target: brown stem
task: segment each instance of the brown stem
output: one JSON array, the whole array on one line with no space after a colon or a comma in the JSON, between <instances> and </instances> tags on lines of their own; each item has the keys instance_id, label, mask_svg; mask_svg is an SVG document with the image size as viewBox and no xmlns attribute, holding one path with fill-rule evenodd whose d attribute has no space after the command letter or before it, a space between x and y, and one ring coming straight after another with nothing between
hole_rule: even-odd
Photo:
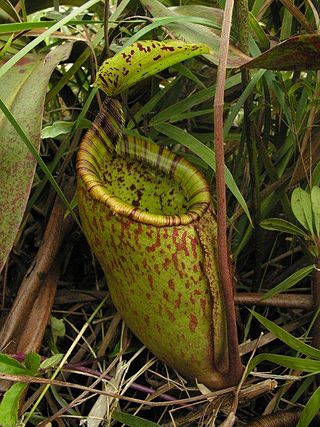
<instances>
[{"instance_id":1,"label":"brown stem","mask_svg":"<svg viewBox=\"0 0 320 427\"><path fill-rule=\"evenodd\" d=\"M104 7L104 32L105 48L107 56L108 58L109 56L109 34L108 36L109 30L109 0L105 0Z\"/></svg>"},{"instance_id":2,"label":"brown stem","mask_svg":"<svg viewBox=\"0 0 320 427\"><path fill-rule=\"evenodd\" d=\"M234 294L234 301L236 305L246 305L250 306L254 305L265 306L270 306L282 308L294 308L306 310L313 310L313 300L311 295L305 294L281 294L265 300L263 300L263 293L251 293L244 292ZM55 299L55 304L72 304L76 301L80 303L86 303L96 301L100 301L105 295L105 291L97 291L93 290L83 291L75 291L62 289L58 291L57 295ZM106 302L106 306L111 308L111 303Z\"/></svg>"},{"instance_id":3,"label":"brown stem","mask_svg":"<svg viewBox=\"0 0 320 427\"><path fill-rule=\"evenodd\" d=\"M217 221L218 229L217 238L219 275L222 283L227 315L226 317L228 336L229 364L229 372L230 378L236 379L240 379L242 371L242 367L238 350L238 340L236 318L233 297L233 280L229 265L229 255L227 243L227 229L226 220L227 216L226 201L226 189L224 175L224 148L223 125L224 97L224 91L228 53L233 7L233 0L226 0L220 45L219 62L217 73L217 87L214 100L214 125L216 160L217 214Z\"/></svg>"},{"instance_id":4,"label":"brown stem","mask_svg":"<svg viewBox=\"0 0 320 427\"><path fill-rule=\"evenodd\" d=\"M266 306L284 308L294 308L307 310L311 310L314 306L313 300L311 295L303 294L283 294L272 297L264 300L262 293L237 293L234 299L236 305L245 305L252 306L250 305Z\"/></svg>"}]
</instances>

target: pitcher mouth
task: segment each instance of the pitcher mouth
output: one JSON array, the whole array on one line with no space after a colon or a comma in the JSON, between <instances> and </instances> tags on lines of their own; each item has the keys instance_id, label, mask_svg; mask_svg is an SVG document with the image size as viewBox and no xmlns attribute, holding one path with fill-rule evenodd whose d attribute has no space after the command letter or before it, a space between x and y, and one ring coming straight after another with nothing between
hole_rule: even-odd
<instances>
[{"instance_id":1,"label":"pitcher mouth","mask_svg":"<svg viewBox=\"0 0 320 427\"><path fill-rule=\"evenodd\" d=\"M101 136L91 128L87 133L81 143L77 158L77 171L86 189L92 198L108 206L115 215L124 216L141 223L159 226L187 225L199 219L208 208L211 198L208 184L203 175L193 165L183 158L176 155L162 146L131 136L123 136L119 138L115 147L115 151L118 155L144 162L171 177L179 183L188 200L188 207L186 212L171 215L157 214L136 207L118 197L114 193L109 191L102 178L102 172L107 160L113 154Z\"/></svg>"}]
</instances>

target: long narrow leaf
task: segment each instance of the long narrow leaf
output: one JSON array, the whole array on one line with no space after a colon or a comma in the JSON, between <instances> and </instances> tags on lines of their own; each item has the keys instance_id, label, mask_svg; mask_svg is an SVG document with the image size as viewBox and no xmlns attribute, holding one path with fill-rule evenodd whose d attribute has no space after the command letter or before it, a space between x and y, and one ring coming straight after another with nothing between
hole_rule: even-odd
<instances>
[{"instance_id":1,"label":"long narrow leaf","mask_svg":"<svg viewBox=\"0 0 320 427\"><path fill-rule=\"evenodd\" d=\"M287 278L272 289L264 294L263 298L261 299L266 299L271 297L281 292L287 291L289 289L309 275L314 269L314 265L309 265L307 266L302 268L298 270Z\"/></svg>"},{"instance_id":2,"label":"long narrow leaf","mask_svg":"<svg viewBox=\"0 0 320 427\"><path fill-rule=\"evenodd\" d=\"M301 229L294 224L280 218L270 218L264 220L260 222L261 227L267 230L284 232L287 233L300 236L306 238L309 236Z\"/></svg>"},{"instance_id":3,"label":"long narrow leaf","mask_svg":"<svg viewBox=\"0 0 320 427\"><path fill-rule=\"evenodd\" d=\"M288 332L274 323L269 320L265 317L253 311L252 310L252 314L256 319L279 339L293 349L304 354L305 355L320 360L320 350L302 342L302 341L296 338Z\"/></svg>"},{"instance_id":4,"label":"long narrow leaf","mask_svg":"<svg viewBox=\"0 0 320 427\"><path fill-rule=\"evenodd\" d=\"M320 409L320 387L318 387L312 395L308 401L303 411L302 412L300 419L297 425L297 427L307 427L319 411Z\"/></svg>"},{"instance_id":5,"label":"long narrow leaf","mask_svg":"<svg viewBox=\"0 0 320 427\"><path fill-rule=\"evenodd\" d=\"M112 414L112 418L128 426L133 427L160 427L160 425L142 418L137 416L122 412L116 411L115 410Z\"/></svg>"},{"instance_id":6,"label":"long narrow leaf","mask_svg":"<svg viewBox=\"0 0 320 427\"><path fill-rule=\"evenodd\" d=\"M285 356L273 354L266 353L254 357L248 366L248 372L250 372L259 364L266 361L271 362L278 365L286 367L290 369L298 370L311 373L320 373L320 361L289 356Z\"/></svg>"}]
</instances>

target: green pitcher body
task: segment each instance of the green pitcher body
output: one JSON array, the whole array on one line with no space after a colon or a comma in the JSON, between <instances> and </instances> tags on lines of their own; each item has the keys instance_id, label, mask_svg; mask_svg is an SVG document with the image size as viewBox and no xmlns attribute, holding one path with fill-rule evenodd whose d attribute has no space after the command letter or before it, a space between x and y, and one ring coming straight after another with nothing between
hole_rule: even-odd
<instances>
[{"instance_id":1,"label":"green pitcher body","mask_svg":"<svg viewBox=\"0 0 320 427\"><path fill-rule=\"evenodd\" d=\"M77 159L79 212L83 228L89 243L103 269L114 305L132 332L160 359L184 375L195 379L213 389L236 383L239 378L227 378L229 354L225 306L216 266L216 222L207 182L199 171L187 161L164 148L148 141L123 135L122 130L123 115L119 101L108 99L81 144Z\"/></svg>"}]
</instances>

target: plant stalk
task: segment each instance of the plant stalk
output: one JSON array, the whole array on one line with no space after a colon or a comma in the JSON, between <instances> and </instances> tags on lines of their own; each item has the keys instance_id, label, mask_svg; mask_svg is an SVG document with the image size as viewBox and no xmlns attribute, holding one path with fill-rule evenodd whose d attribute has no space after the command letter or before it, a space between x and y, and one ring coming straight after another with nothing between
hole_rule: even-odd
<instances>
[{"instance_id":1,"label":"plant stalk","mask_svg":"<svg viewBox=\"0 0 320 427\"><path fill-rule=\"evenodd\" d=\"M223 123L224 101L224 90L226 74L226 70L232 18L234 0L226 0L225 7L220 46L219 63L217 73L217 81L214 102L214 127L216 162L216 181L217 203L217 220L218 234L217 232L218 261L219 273L225 299L227 318L226 318L228 334L229 370L230 376L240 378L242 371L242 367L238 347L238 340L236 318L233 294L233 276L230 269L230 262L227 241L227 226L226 221L227 217L226 194L226 190L224 174L224 146Z\"/></svg>"}]
</instances>

